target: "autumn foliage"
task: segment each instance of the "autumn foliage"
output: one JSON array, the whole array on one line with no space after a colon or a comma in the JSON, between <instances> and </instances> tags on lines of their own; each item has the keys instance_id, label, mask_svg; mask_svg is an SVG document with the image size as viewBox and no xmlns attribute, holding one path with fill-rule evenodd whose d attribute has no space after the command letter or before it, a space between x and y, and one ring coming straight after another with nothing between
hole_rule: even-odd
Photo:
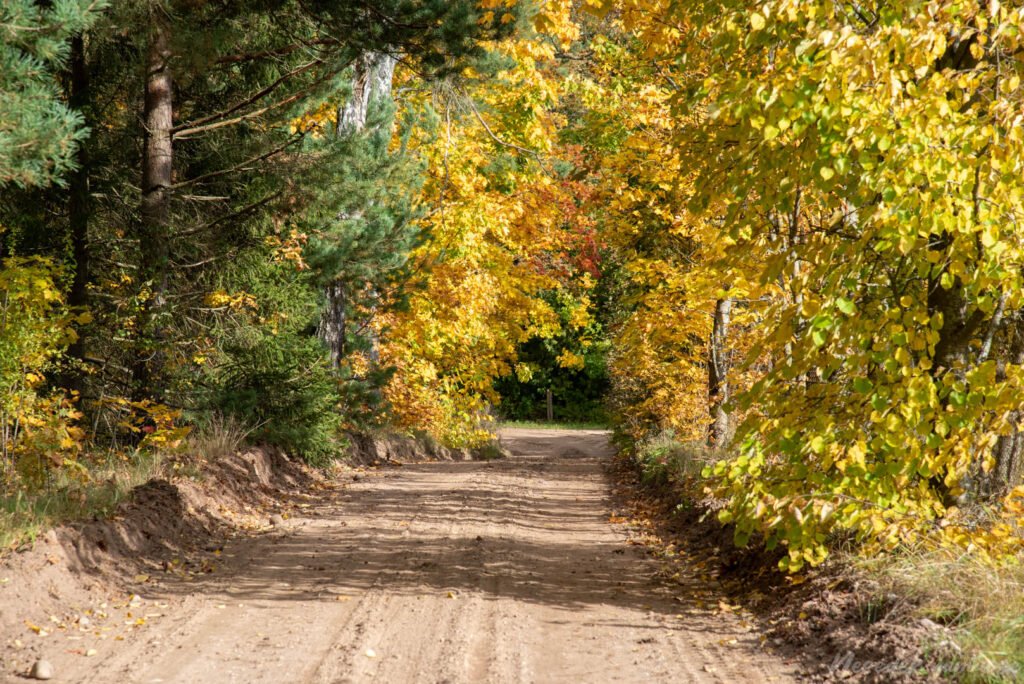
<instances>
[{"instance_id":1,"label":"autumn foliage","mask_svg":"<svg viewBox=\"0 0 1024 684\"><path fill-rule=\"evenodd\" d=\"M633 444L676 441L709 455L696 485L717 497L740 545L754 540L784 551L782 566L791 571L822 562L835 538L879 550L926 538L1003 560L1020 552L1024 321L1021 42L1024 8L1000 1L870 3L622 0L421 2L383 4L400 33L383 31L358 3L278 3L276 24L243 2L218 15L203 3L167 3L172 12L146 13L128 3L60 4L64 19L16 2L23 24L60 25L50 42L9 41L0 54L34 67L19 77L48 138L9 153L8 129L32 130L1 107L0 142L0 219L5 225L0 341L5 479L45 483L52 468L73 468L100 427L134 450L177 444L191 427L223 414L320 464L341 453L343 432L382 428L428 433L453 446L478 446L491 439L505 389L528 397L561 373L595 368L611 377L607 406L618 432ZM165 57L176 99L155 104L140 56ZM216 20L231 45L212 42L196 55L182 48L198 39L190 16ZM141 127L139 113L166 124L158 141L174 154L169 170L154 163L152 126ZM133 22L148 26L136 37L119 28Z\"/></svg>"}]
</instances>

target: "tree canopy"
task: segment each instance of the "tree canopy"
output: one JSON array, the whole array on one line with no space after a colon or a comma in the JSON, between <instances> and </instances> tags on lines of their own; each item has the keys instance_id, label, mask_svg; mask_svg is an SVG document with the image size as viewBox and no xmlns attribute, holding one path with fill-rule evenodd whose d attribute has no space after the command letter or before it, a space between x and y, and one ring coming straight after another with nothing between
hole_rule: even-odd
<instances>
[{"instance_id":1,"label":"tree canopy","mask_svg":"<svg viewBox=\"0 0 1024 684\"><path fill-rule=\"evenodd\" d=\"M836 537L883 549L927 536L1001 559L1019 551L1024 294L1021 273L1023 8L998 2L871 3L620 0L457 0L190 2L13 1L0 10L0 291L12 313L0 330L5 488L40 486L53 471L87 463L100 449L167 449L194 428L226 415L265 440L325 464L342 452L345 433L382 427L427 433L453 446L478 446L492 437L495 417L536 417L549 390L563 418L608 420L632 444L669 433L709 454L699 485L722 500L737 541L784 549L782 566L793 571L821 562Z\"/></svg>"}]
</instances>

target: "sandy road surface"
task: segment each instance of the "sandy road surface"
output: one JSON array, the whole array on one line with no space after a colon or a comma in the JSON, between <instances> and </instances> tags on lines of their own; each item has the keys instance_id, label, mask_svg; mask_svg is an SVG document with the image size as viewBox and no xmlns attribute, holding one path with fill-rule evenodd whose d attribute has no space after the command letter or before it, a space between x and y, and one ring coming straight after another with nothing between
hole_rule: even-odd
<instances>
[{"instance_id":1,"label":"sandy road surface","mask_svg":"<svg viewBox=\"0 0 1024 684\"><path fill-rule=\"evenodd\" d=\"M290 521L287 530L237 543L225 549L226 567L161 598L145 597L148 609L163 602L164 614L124 641L97 644L95 657L56 657L60 682L258 683L423 682L791 682L786 666L761 652L757 637L730 615L698 608L685 583L669 588L653 579L654 565L639 548L625 544L625 531L609 522L608 484L602 465L609 454L605 433L594 431L510 430L502 438L515 457L493 462L435 463L382 469L337 492L309 518Z\"/></svg>"}]
</instances>

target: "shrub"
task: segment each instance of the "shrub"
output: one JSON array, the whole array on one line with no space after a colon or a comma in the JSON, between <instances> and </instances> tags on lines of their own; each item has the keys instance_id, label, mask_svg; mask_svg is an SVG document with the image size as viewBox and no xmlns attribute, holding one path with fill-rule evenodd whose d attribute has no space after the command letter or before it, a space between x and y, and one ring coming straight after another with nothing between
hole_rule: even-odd
<instances>
[{"instance_id":1,"label":"shrub","mask_svg":"<svg viewBox=\"0 0 1024 684\"><path fill-rule=\"evenodd\" d=\"M226 349L228 360L216 372L212 403L224 416L254 427L252 435L254 439L279 446L302 457L312 465L323 466L335 458L340 450L339 434L342 420L337 406L340 400L337 380L329 367L319 340L294 334L264 334L252 341L237 343Z\"/></svg>"},{"instance_id":2,"label":"shrub","mask_svg":"<svg viewBox=\"0 0 1024 684\"><path fill-rule=\"evenodd\" d=\"M48 481L53 470L75 464L84 434L74 423L80 417L72 402L61 393L47 391L46 374L54 369L63 351L76 338L72 325L75 319L68 314L55 281L57 270L48 259L7 258L0 269L0 457L5 490L18 478L22 485L38 488Z\"/></svg>"}]
</instances>

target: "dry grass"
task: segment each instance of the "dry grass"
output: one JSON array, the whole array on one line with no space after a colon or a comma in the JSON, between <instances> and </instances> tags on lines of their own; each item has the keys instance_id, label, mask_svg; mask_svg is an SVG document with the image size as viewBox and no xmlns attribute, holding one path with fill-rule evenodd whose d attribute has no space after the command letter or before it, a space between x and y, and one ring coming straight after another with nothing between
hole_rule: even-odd
<instances>
[{"instance_id":1,"label":"dry grass","mask_svg":"<svg viewBox=\"0 0 1024 684\"><path fill-rule=\"evenodd\" d=\"M956 661L949 670L957 672L959 681L974 683L1004 683L1024 681L1024 564L1016 563L995 566L972 554L948 547L910 550L865 562L867 570L885 586L885 590L906 598L918 617L949 626L959 651Z\"/></svg>"},{"instance_id":2,"label":"dry grass","mask_svg":"<svg viewBox=\"0 0 1024 684\"><path fill-rule=\"evenodd\" d=\"M216 462L232 456L242 448L252 430L235 419L215 415L204 425L195 430L189 437L182 455L177 458L179 463L195 467L204 462Z\"/></svg>"},{"instance_id":3,"label":"dry grass","mask_svg":"<svg viewBox=\"0 0 1024 684\"><path fill-rule=\"evenodd\" d=\"M53 527L67 521L110 515L135 487L159 475L163 469L166 458L161 454L139 452L134 454L110 453L93 458L85 475L76 473L72 478L68 473L58 472L45 488L35 491L17 490L11 494L0 497L0 554L34 541L36 537Z\"/></svg>"}]
</instances>

